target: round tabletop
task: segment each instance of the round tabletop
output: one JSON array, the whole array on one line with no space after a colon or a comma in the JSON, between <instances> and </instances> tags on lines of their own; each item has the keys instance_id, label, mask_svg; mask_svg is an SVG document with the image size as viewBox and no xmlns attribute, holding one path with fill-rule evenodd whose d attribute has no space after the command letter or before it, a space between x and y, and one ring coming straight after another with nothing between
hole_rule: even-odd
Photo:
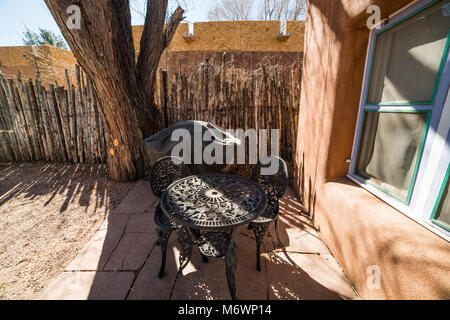
<instances>
[{"instance_id":1,"label":"round tabletop","mask_svg":"<svg viewBox=\"0 0 450 320\"><path fill-rule=\"evenodd\" d=\"M168 187L161 197L161 207L165 215L177 223L195 229L202 229L211 230L231 228L248 223L257 218L263 213L267 205L267 197L263 190L254 182L250 180L239 176L224 174L202 174L188 177L178 180Z\"/></svg>"}]
</instances>

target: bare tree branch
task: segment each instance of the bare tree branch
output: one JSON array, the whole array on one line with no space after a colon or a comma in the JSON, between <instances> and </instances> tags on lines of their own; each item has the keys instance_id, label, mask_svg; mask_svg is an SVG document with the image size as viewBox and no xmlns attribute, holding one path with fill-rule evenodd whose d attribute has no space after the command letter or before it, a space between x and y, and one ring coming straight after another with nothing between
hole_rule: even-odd
<instances>
[{"instance_id":1,"label":"bare tree branch","mask_svg":"<svg viewBox=\"0 0 450 320\"><path fill-rule=\"evenodd\" d=\"M306 10L306 4L305 0L296 0L295 2L295 6L291 9L290 18L292 20L297 20L304 19L304 17Z\"/></svg>"},{"instance_id":2,"label":"bare tree branch","mask_svg":"<svg viewBox=\"0 0 450 320\"><path fill-rule=\"evenodd\" d=\"M179 7L183 8L183 9L185 13L189 11L191 9L191 5L196 0L169 0L168 11L167 9L166 16L166 21L167 25L169 23L171 18Z\"/></svg>"},{"instance_id":3,"label":"bare tree branch","mask_svg":"<svg viewBox=\"0 0 450 320\"><path fill-rule=\"evenodd\" d=\"M166 23L169 23L171 17L178 7L182 7L185 11L186 13L191 8L191 4L193 4L194 0L169 0L168 2L168 6L166 12L166 20L165 18ZM131 10L138 14L145 22L146 15L147 1L149 0L131 0L130 5ZM144 5L144 7L141 6Z\"/></svg>"},{"instance_id":4,"label":"bare tree branch","mask_svg":"<svg viewBox=\"0 0 450 320\"><path fill-rule=\"evenodd\" d=\"M263 2L259 9L258 19L263 20L299 20L303 18L305 13L306 5L305 0L263 0Z\"/></svg>"},{"instance_id":5,"label":"bare tree branch","mask_svg":"<svg viewBox=\"0 0 450 320\"><path fill-rule=\"evenodd\" d=\"M262 20L298 20L304 18L304 16L306 5L306 0L262 0L262 2L258 9L257 15L257 19ZM250 20L252 16L252 11L256 2L255 0L214 0L209 12L209 17L211 20L226 21L231 21Z\"/></svg>"},{"instance_id":6,"label":"bare tree branch","mask_svg":"<svg viewBox=\"0 0 450 320\"><path fill-rule=\"evenodd\" d=\"M184 15L184 10L180 7L178 7L172 15L165 29L164 36L165 36L164 41L165 41L164 45L165 49L170 43L175 33L178 26L184 18L183 13Z\"/></svg>"},{"instance_id":7,"label":"bare tree branch","mask_svg":"<svg viewBox=\"0 0 450 320\"><path fill-rule=\"evenodd\" d=\"M132 0L130 4L130 6L131 10L138 14L139 14L145 21L146 13L145 9L139 8L139 0Z\"/></svg>"},{"instance_id":8,"label":"bare tree branch","mask_svg":"<svg viewBox=\"0 0 450 320\"><path fill-rule=\"evenodd\" d=\"M222 21L241 21L250 19L253 7L253 0L216 0L213 4L209 12L209 19L213 20Z\"/></svg>"},{"instance_id":9,"label":"bare tree branch","mask_svg":"<svg viewBox=\"0 0 450 320\"><path fill-rule=\"evenodd\" d=\"M153 89L157 68L161 55L170 42L179 24L183 19L184 10L180 7L177 8L171 17L169 23L165 26L166 15L168 0L148 0L147 9L147 13L140 45L140 51L137 64L137 78L142 83L147 94L153 95Z\"/></svg>"}]
</instances>

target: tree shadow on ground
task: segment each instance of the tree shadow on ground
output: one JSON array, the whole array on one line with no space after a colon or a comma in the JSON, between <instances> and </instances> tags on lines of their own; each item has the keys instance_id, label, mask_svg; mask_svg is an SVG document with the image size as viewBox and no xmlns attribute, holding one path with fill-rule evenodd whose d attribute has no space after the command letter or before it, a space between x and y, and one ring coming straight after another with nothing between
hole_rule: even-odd
<instances>
[{"instance_id":1,"label":"tree shadow on ground","mask_svg":"<svg viewBox=\"0 0 450 320\"><path fill-rule=\"evenodd\" d=\"M84 243L92 237L112 208L118 205L134 184L110 182L106 177L104 166L45 163L0 164L0 245L0 298L9 299L26 299L35 298L48 284L79 252Z\"/></svg>"},{"instance_id":2,"label":"tree shadow on ground","mask_svg":"<svg viewBox=\"0 0 450 320\"><path fill-rule=\"evenodd\" d=\"M24 163L22 164L9 164L0 166L0 206L15 198L33 200L42 196L46 196L44 206L50 205L55 198L59 196L64 196L65 198L59 209L61 213L66 211L70 203L76 199L79 206L87 208L94 211L103 206L112 198L108 194L117 192L125 184L115 183L107 179L104 165L71 164L49 163ZM119 203L111 203L113 206ZM90 207L93 203L94 201L94 206Z\"/></svg>"},{"instance_id":3,"label":"tree shadow on ground","mask_svg":"<svg viewBox=\"0 0 450 320\"><path fill-rule=\"evenodd\" d=\"M101 247L100 258L96 268L96 276L90 288L88 299L177 300L183 299L194 300L227 300L231 298L228 288L225 271L225 264L223 260L211 259L205 265L195 247L190 264L183 270L182 274L178 274L180 246L175 233L171 235L168 246L168 253L165 274L162 279L157 278L161 260L161 249L156 244L157 237L153 220L153 210L158 202L157 198L144 213L119 214L113 213L109 218L105 239ZM333 299L354 298L351 288L345 281L345 277L329 252L324 255L315 252L299 253L292 248L291 238L307 234L314 237L319 237L308 218L301 214L301 205L291 189L280 202L282 218L279 231L285 249L275 248L276 239L272 229L268 232L262 251L262 272L256 271L256 246L253 234L245 225L238 229L236 240L238 248L237 253L236 285L238 299L252 300L267 299ZM119 273L131 275L129 282L113 281L105 281L107 277L116 277Z\"/></svg>"}]
</instances>

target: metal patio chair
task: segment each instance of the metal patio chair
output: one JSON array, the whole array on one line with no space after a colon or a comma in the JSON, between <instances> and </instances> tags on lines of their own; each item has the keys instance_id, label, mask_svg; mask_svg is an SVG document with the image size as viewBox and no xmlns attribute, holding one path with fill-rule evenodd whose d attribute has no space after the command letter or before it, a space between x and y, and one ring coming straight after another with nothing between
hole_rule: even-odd
<instances>
[{"instance_id":1,"label":"metal patio chair","mask_svg":"<svg viewBox=\"0 0 450 320\"><path fill-rule=\"evenodd\" d=\"M152 191L159 199L164 191L176 180L181 179L190 175L189 169L180 159L168 156L170 157L164 157L158 160L152 167L150 171L149 179ZM161 246L162 257L160 269L158 277L163 278L164 274L166 259L168 241L172 232L176 231L180 228L164 214L159 203L155 209L154 220L158 236L158 240L157 244Z\"/></svg>"},{"instance_id":2,"label":"metal patio chair","mask_svg":"<svg viewBox=\"0 0 450 320\"><path fill-rule=\"evenodd\" d=\"M279 245L282 246L278 231L279 205L279 199L283 197L288 183L288 170L285 161L279 157L272 156L279 161L278 171L273 175L261 175L261 168L268 167L271 165L263 165L259 162L254 167L252 171L252 180L258 183L265 192L268 198L268 203L265 212L258 218L254 220L249 224L249 228L254 232L256 241L257 249L256 251L257 259L256 269L261 272L260 259L260 246L267 232L269 225L273 220L275 224L275 232Z\"/></svg>"}]
</instances>

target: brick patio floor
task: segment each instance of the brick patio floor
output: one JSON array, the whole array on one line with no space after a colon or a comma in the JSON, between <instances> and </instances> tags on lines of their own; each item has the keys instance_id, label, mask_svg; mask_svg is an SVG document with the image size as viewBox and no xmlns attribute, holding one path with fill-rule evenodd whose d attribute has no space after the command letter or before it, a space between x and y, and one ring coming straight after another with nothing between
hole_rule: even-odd
<instances>
[{"instance_id":1,"label":"brick patio floor","mask_svg":"<svg viewBox=\"0 0 450 320\"><path fill-rule=\"evenodd\" d=\"M139 181L117 209L112 213L95 235L84 247L77 258L48 286L40 299L112 299L116 300L131 299L230 299L225 273L225 263L221 260L211 260L206 264L202 263L198 252L194 251L192 260L181 275L177 275L179 249L175 233L171 237L169 243L165 278L161 279L157 277L161 256L160 248L154 244L157 239L153 219L153 212L158 200L152 193L147 181ZM236 275L237 299L359 299L357 295L338 264L307 217L301 214L301 205L292 189L288 189L283 199L280 200L280 217L279 230L284 247L276 248L272 224L262 250L262 272L257 272L255 266L255 242L252 232L243 226L237 232L238 260Z\"/></svg>"}]
</instances>

